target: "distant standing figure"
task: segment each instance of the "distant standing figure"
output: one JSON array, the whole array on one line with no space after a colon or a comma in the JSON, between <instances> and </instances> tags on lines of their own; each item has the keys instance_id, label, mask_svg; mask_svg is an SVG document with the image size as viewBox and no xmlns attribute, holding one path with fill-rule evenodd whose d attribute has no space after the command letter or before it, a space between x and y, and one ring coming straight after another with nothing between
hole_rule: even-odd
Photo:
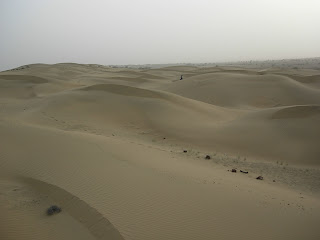
<instances>
[{"instance_id":1,"label":"distant standing figure","mask_svg":"<svg viewBox=\"0 0 320 240\"><path fill-rule=\"evenodd\" d=\"M183 75L181 75L180 80L183 80Z\"/></svg>"}]
</instances>

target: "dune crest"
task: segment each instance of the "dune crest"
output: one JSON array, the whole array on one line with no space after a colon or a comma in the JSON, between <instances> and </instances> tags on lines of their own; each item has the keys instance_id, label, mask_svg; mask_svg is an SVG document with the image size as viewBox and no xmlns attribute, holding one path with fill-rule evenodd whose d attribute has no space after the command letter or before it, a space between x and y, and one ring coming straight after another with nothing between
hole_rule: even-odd
<instances>
[{"instance_id":1,"label":"dune crest","mask_svg":"<svg viewBox=\"0 0 320 240\"><path fill-rule=\"evenodd\" d=\"M159 98L160 96L161 95L156 92L144 89L127 86L123 85L109 84L95 84L97 85L90 86L83 89L81 90L90 91L106 91L111 93L123 95L128 96L140 97L149 98Z\"/></svg>"},{"instance_id":2,"label":"dune crest","mask_svg":"<svg viewBox=\"0 0 320 240\"><path fill-rule=\"evenodd\" d=\"M311 106L305 105L307 106L293 106L281 109L274 113L272 117L273 119L277 119L296 118L305 118L310 117L316 115L320 115L320 106L315 106L309 105Z\"/></svg>"}]
</instances>

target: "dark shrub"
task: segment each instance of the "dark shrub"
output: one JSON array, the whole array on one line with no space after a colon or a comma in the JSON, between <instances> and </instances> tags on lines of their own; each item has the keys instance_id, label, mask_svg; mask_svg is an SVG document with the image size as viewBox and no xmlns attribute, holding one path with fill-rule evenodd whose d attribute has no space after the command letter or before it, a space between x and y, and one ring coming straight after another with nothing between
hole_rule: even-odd
<instances>
[{"instance_id":1,"label":"dark shrub","mask_svg":"<svg viewBox=\"0 0 320 240\"><path fill-rule=\"evenodd\" d=\"M49 215L52 215L58 213L59 213L63 210L61 208L55 205L50 206L47 210L47 214Z\"/></svg>"}]
</instances>

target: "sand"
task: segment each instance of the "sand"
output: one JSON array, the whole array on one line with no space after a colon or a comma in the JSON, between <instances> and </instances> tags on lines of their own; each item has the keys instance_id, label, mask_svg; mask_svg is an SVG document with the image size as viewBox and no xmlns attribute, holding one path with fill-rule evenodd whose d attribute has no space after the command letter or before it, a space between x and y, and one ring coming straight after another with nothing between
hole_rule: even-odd
<instances>
[{"instance_id":1,"label":"sand","mask_svg":"<svg viewBox=\"0 0 320 240\"><path fill-rule=\"evenodd\" d=\"M0 239L99 239L154 240L181 239L247 239L320 239L320 124L320 70L300 69L259 68L175 66L149 69L122 68L67 63L53 65L35 64L0 73ZM45 212L53 204L62 208L62 212L49 216ZM263 180L256 180L257 176L263 176ZM180 74L185 77L180 81Z\"/></svg>"}]
</instances>

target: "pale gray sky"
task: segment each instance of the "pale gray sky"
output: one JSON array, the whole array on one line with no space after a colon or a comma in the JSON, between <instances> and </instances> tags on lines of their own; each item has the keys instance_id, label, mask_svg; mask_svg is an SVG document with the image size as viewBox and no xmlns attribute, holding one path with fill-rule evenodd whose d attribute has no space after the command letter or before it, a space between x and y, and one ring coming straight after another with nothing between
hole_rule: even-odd
<instances>
[{"instance_id":1,"label":"pale gray sky","mask_svg":"<svg viewBox=\"0 0 320 240\"><path fill-rule=\"evenodd\" d=\"M0 0L0 70L11 68L26 64L37 63L75 62L80 63L115 64L174 63L187 62L209 62L243 60L255 60L310 57L320 56L320 0L314 0L85 0Z\"/></svg>"}]
</instances>

